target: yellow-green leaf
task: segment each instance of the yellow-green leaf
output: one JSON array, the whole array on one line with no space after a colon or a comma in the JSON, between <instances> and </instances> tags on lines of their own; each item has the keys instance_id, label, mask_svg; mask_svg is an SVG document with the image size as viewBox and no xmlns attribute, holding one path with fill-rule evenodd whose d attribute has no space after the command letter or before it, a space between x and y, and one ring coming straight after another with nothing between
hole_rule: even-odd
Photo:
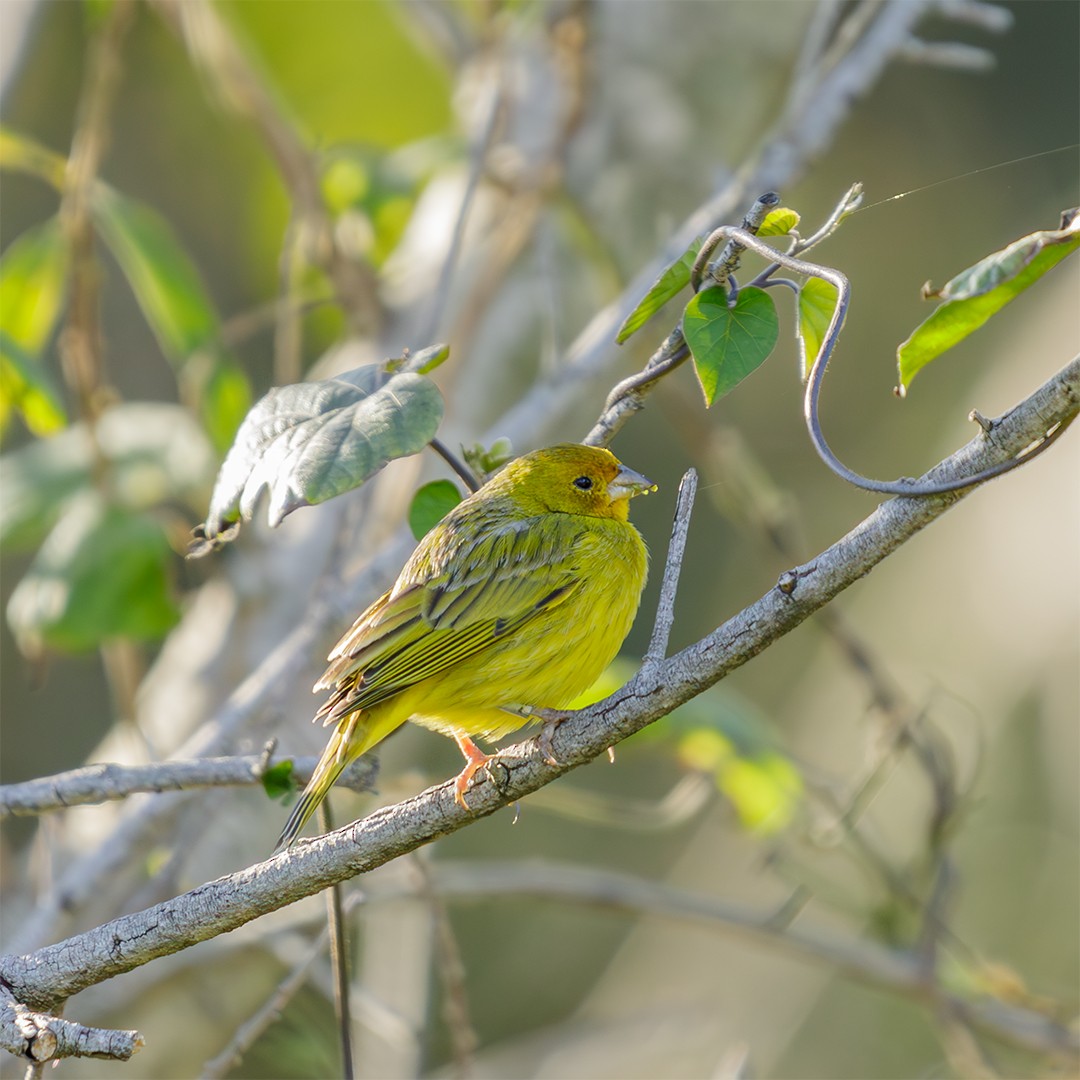
<instances>
[{"instance_id":1,"label":"yellow-green leaf","mask_svg":"<svg viewBox=\"0 0 1080 1080\"><path fill-rule=\"evenodd\" d=\"M68 264L67 247L57 218L53 217L42 224L28 229L9 245L0 262L0 329L28 354L36 357L51 336L63 305Z\"/></svg>"},{"instance_id":2,"label":"yellow-green leaf","mask_svg":"<svg viewBox=\"0 0 1080 1080\"><path fill-rule=\"evenodd\" d=\"M802 375L804 379L817 356L836 307L837 291L834 285L819 278L810 278L800 288L798 302L798 327L802 349Z\"/></svg>"},{"instance_id":3,"label":"yellow-green leaf","mask_svg":"<svg viewBox=\"0 0 1080 1080\"><path fill-rule=\"evenodd\" d=\"M50 435L62 429L67 421L65 411L57 393L42 371L41 366L4 333L0 332L0 434L5 433L13 411L18 411L30 432L38 436Z\"/></svg>"},{"instance_id":4,"label":"yellow-green leaf","mask_svg":"<svg viewBox=\"0 0 1080 1080\"><path fill-rule=\"evenodd\" d=\"M801 777L792 764L780 755L773 754L762 758L733 758L722 765L717 774L718 786L731 802L744 826L757 832L772 834L785 828L792 819L803 791Z\"/></svg>"},{"instance_id":5,"label":"yellow-green leaf","mask_svg":"<svg viewBox=\"0 0 1080 1080\"><path fill-rule=\"evenodd\" d=\"M1080 246L1080 211L1072 210L1062 215L1062 226L1059 230L1038 231L1022 238L957 275L939 290L924 289L924 295L945 300L897 349L899 392L903 395L918 372L937 357L963 340Z\"/></svg>"},{"instance_id":6,"label":"yellow-green leaf","mask_svg":"<svg viewBox=\"0 0 1080 1080\"><path fill-rule=\"evenodd\" d=\"M214 362L211 372L201 390L200 409L202 422L215 448L222 454L227 451L252 403L251 383L242 369L231 361L218 359Z\"/></svg>"},{"instance_id":7,"label":"yellow-green leaf","mask_svg":"<svg viewBox=\"0 0 1080 1080\"><path fill-rule=\"evenodd\" d=\"M38 177L59 190L63 187L66 170L66 162L64 158L35 141L5 126L0 126L0 168L11 171L21 172Z\"/></svg>"},{"instance_id":8,"label":"yellow-green leaf","mask_svg":"<svg viewBox=\"0 0 1080 1080\"><path fill-rule=\"evenodd\" d=\"M664 269L643 298L624 320L616 335L616 342L622 344L646 322L666 303L678 293L689 283L692 268L701 247L702 240L699 236L681 256Z\"/></svg>"},{"instance_id":9,"label":"yellow-green leaf","mask_svg":"<svg viewBox=\"0 0 1080 1080\"><path fill-rule=\"evenodd\" d=\"M67 247L56 217L27 230L11 243L0 260L0 430L5 429L13 411L18 411L33 434L46 435L63 427L66 417L58 396L38 363L39 355L52 336L63 307L68 264Z\"/></svg>"},{"instance_id":10,"label":"yellow-green leaf","mask_svg":"<svg viewBox=\"0 0 1080 1080\"><path fill-rule=\"evenodd\" d=\"M778 207L769 213L758 230L757 235L762 237L786 235L796 228L800 220L799 214L790 208Z\"/></svg>"}]
</instances>

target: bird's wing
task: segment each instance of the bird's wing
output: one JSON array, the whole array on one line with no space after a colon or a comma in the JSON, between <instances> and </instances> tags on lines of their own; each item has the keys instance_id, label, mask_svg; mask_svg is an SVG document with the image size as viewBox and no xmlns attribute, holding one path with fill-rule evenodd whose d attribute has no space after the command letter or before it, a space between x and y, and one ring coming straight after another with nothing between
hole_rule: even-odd
<instances>
[{"instance_id":1,"label":"bird's wing","mask_svg":"<svg viewBox=\"0 0 1080 1080\"><path fill-rule=\"evenodd\" d=\"M332 688L336 691L319 712L329 723L354 710L370 707L478 653L498 639L514 633L537 616L569 598L581 584L574 553L580 533L562 522L533 518L528 524L516 522L465 545L451 546L449 556L427 563L428 570L410 582L407 568L395 589L381 597L361 616L331 654L331 664L315 689Z\"/></svg>"}]
</instances>

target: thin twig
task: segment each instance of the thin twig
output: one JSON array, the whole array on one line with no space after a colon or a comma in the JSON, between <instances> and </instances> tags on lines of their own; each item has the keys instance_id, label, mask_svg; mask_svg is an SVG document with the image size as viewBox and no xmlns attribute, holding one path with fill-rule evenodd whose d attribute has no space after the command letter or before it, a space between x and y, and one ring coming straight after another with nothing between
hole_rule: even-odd
<instances>
[{"instance_id":1,"label":"thin twig","mask_svg":"<svg viewBox=\"0 0 1080 1080\"><path fill-rule=\"evenodd\" d=\"M0 819L10 815L34 815L54 810L121 799L140 792L163 792L227 786L245 786L261 783L270 763L261 755L240 756L189 760L170 760L144 765L128 766L111 763L91 765L52 776L0 787ZM344 772L336 784L360 792L373 790L376 771L372 763L358 761ZM318 760L314 755L292 758L291 778L302 785L310 779Z\"/></svg>"},{"instance_id":2,"label":"thin twig","mask_svg":"<svg viewBox=\"0 0 1080 1080\"><path fill-rule=\"evenodd\" d=\"M501 78L498 85L492 88L488 114L479 137L472 147L469 171L446 255L443 261L430 310L422 327L414 336L417 341L433 340L439 333L442 320L449 298L454 275L461 253L466 227L493 140L505 118L506 104L505 69L500 67Z\"/></svg>"},{"instance_id":3,"label":"thin twig","mask_svg":"<svg viewBox=\"0 0 1080 1080\"><path fill-rule=\"evenodd\" d=\"M297 302L303 269L302 235L303 222L295 208L287 225L279 260L279 296L276 304L273 361L273 376L275 385L285 385L299 381L301 375L302 337L301 305Z\"/></svg>"},{"instance_id":4,"label":"thin twig","mask_svg":"<svg viewBox=\"0 0 1080 1080\"><path fill-rule=\"evenodd\" d=\"M690 521L697 489L697 471L691 468L686 471L679 486L675 513L651 640L642 661L642 667L652 667L665 658L674 618L674 608Z\"/></svg>"},{"instance_id":5,"label":"thin twig","mask_svg":"<svg viewBox=\"0 0 1080 1080\"><path fill-rule=\"evenodd\" d=\"M109 139L108 118L120 82L122 46L133 20L135 6L132 0L120 0L111 9L102 28L94 37L81 91L76 129L66 167L59 216L70 254L68 315L59 343L63 374L91 431L102 406L100 390L104 378L100 318L100 267L96 258L91 202L97 178Z\"/></svg>"},{"instance_id":6,"label":"thin twig","mask_svg":"<svg viewBox=\"0 0 1080 1080\"><path fill-rule=\"evenodd\" d=\"M465 977L465 966L444 899L439 892L433 879L430 864L425 852L419 851L409 862L417 870L420 881L420 894L428 903L435 929L435 968L442 987L444 1016L451 1044L457 1080L464 1080L474 1074L475 1053L480 1041L473 1025Z\"/></svg>"},{"instance_id":7,"label":"thin twig","mask_svg":"<svg viewBox=\"0 0 1080 1080\"><path fill-rule=\"evenodd\" d=\"M351 1035L352 1023L350 1004L350 960L340 882L331 885L326 892L327 916L334 1003L338 1030L343 1080L353 1080L355 1074ZM323 799L318 808L320 830L325 833L333 830L333 821L328 799Z\"/></svg>"},{"instance_id":8,"label":"thin twig","mask_svg":"<svg viewBox=\"0 0 1080 1080\"><path fill-rule=\"evenodd\" d=\"M219 1054L205 1063L200 1074L200 1080L223 1080L256 1041L282 1013L286 1006L305 984L312 966L328 948L330 936L329 927L324 927L299 960L258 1010L236 1030L229 1042ZM344 901L344 916L348 916L355 907L366 900L364 893L354 892Z\"/></svg>"}]
</instances>

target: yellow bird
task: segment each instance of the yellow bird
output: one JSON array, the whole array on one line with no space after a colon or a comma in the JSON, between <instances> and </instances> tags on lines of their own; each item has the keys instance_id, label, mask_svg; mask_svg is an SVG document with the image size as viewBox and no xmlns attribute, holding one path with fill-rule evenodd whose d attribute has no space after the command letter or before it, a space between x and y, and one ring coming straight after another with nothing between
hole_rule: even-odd
<instances>
[{"instance_id":1,"label":"yellow bird","mask_svg":"<svg viewBox=\"0 0 1080 1080\"><path fill-rule=\"evenodd\" d=\"M628 522L629 499L656 488L648 479L626 467L607 449L569 444L538 450L513 461L456 507L423 538L392 587L358 618L329 656L329 667L314 689L333 691L315 718L337 725L312 777L286 823L275 852L291 845L344 768L409 719L454 738L468 762L455 783L455 800L467 809L464 795L474 773L489 760L470 737L500 738L519 728L533 709L563 709L589 687L616 655L633 622L647 577L648 552L638 530Z\"/></svg>"}]
</instances>

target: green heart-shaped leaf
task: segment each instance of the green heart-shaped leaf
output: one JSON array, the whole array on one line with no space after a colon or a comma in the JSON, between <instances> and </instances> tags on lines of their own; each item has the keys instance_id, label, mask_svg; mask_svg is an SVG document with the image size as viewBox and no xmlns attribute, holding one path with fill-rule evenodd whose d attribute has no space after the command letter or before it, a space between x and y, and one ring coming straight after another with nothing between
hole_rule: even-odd
<instances>
[{"instance_id":1,"label":"green heart-shaped leaf","mask_svg":"<svg viewBox=\"0 0 1080 1080\"><path fill-rule=\"evenodd\" d=\"M764 290L748 286L739 293L735 304L729 307L726 291L714 286L696 295L687 306L683 320L683 333L690 348L707 407L727 393L762 364L772 351L778 338L778 320L773 300Z\"/></svg>"}]
</instances>

